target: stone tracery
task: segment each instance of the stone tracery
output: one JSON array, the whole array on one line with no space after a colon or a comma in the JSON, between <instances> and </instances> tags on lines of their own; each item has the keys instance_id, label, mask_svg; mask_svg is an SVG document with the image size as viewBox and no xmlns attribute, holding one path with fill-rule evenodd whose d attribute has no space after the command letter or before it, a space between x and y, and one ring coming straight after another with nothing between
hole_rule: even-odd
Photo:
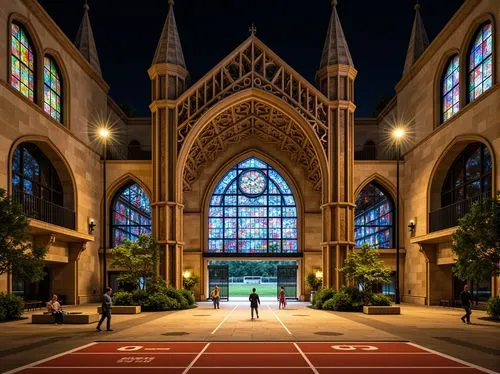
<instances>
[{"instance_id":1,"label":"stone tracery","mask_svg":"<svg viewBox=\"0 0 500 374\"><path fill-rule=\"evenodd\" d=\"M318 157L311 142L300 128L296 122L279 110L265 103L255 100L249 100L236 106L229 108L214 118L202 131L190 150L184 171L184 190L189 191L193 182L197 179L201 168L208 162L213 161L229 144L238 143L252 137L259 139L266 143L277 145L281 151L287 153L291 160L302 167L308 181L312 183L315 190L320 190L322 177Z\"/></svg>"}]
</instances>

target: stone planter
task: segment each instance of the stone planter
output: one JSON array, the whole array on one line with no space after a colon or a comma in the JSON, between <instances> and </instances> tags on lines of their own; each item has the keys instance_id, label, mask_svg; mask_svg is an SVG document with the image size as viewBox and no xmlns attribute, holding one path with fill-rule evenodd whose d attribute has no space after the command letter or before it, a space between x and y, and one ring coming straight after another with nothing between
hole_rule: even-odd
<instances>
[{"instance_id":1,"label":"stone planter","mask_svg":"<svg viewBox=\"0 0 500 374\"><path fill-rule=\"evenodd\" d=\"M137 314L141 313L141 306L113 306L111 312L113 314ZM99 306L97 309L97 313L101 314L102 312L102 307Z\"/></svg>"},{"instance_id":2,"label":"stone planter","mask_svg":"<svg viewBox=\"0 0 500 374\"><path fill-rule=\"evenodd\" d=\"M389 315L399 315L400 313L400 307L398 306L363 306L363 313L368 314Z\"/></svg>"},{"instance_id":3,"label":"stone planter","mask_svg":"<svg viewBox=\"0 0 500 374\"><path fill-rule=\"evenodd\" d=\"M100 316L96 313L80 313L75 312L71 313L64 313L64 324L90 324L98 322ZM32 314L32 324L50 324L54 323L54 316L48 312L43 314Z\"/></svg>"},{"instance_id":4,"label":"stone planter","mask_svg":"<svg viewBox=\"0 0 500 374\"><path fill-rule=\"evenodd\" d=\"M313 303L315 295L317 292L318 291L311 291L310 298L311 305Z\"/></svg>"}]
</instances>

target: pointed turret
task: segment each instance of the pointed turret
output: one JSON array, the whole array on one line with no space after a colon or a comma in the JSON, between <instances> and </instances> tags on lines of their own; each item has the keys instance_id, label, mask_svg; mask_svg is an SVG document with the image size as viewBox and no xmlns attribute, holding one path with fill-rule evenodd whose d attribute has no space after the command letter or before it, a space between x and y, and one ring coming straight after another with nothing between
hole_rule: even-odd
<instances>
[{"instance_id":1,"label":"pointed turret","mask_svg":"<svg viewBox=\"0 0 500 374\"><path fill-rule=\"evenodd\" d=\"M403 75L407 73L413 65L418 59L429 45L429 41L420 13L420 4L417 3L414 8L415 10L415 17L409 44L406 58L403 73Z\"/></svg>"},{"instance_id":2,"label":"pointed turret","mask_svg":"<svg viewBox=\"0 0 500 374\"><path fill-rule=\"evenodd\" d=\"M153 60L153 64L158 64L165 63L179 66L186 69L186 66L179 36L177 27L173 8L174 2L173 0L169 0L169 11L157 47Z\"/></svg>"},{"instance_id":3,"label":"pointed turret","mask_svg":"<svg viewBox=\"0 0 500 374\"><path fill-rule=\"evenodd\" d=\"M89 11L89 7L87 1L85 1L84 6L84 14L79 28L75 40L75 44L85 58L94 68L98 73L98 74L102 76L102 74L98 55L94 38L88 13Z\"/></svg>"},{"instance_id":4,"label":"pointed turret","mask_svg":"<svg viewBox=\"0 0 500 374\"><path fill-rule=\"evenodd\" d=\"M353 62L349 50L336 8L337 0L332 0L332 11L329 24L324 46L319 68L320 70L325 67L331 65L339 65L337 64L353 66Z\"/></svg>"}]
</instances>

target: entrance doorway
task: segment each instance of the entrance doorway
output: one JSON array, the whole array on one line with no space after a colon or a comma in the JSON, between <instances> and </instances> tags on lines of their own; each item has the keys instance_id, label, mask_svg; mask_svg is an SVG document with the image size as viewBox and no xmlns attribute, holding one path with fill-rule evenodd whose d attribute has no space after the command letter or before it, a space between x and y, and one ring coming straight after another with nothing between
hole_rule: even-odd
<instances>
[{"instance_id":1,"label":"entrance doorway","mask_svg":"<svg viewBox=\"0 0 500 374\"><path fill-rule=\"evenodd\" d=\"M270 298L268 299L276 300L281 287L284 287L287 299L298 299L298 288L297 284L298 274L298 266L297 261L273 261L253 260L249 261L233 260L210 260L208 263L208 278L209 294L217 284L220 288L221 300L234 300L240 298L247 298L251 292L252 288L256 288L261 299Z\"/></svg>"}]
</instances>

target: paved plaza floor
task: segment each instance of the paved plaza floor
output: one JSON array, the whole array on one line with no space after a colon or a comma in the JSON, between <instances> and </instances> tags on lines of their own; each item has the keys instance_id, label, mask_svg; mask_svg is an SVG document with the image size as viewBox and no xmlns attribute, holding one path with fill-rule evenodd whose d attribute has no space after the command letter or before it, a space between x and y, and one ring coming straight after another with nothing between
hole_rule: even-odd
<instances>
[{"instance_id":1,"label":"paved plaza floor","mask_svg":"<svg viewBox=\"0 0 500 374\"><path fill-rule=\"evenodd\" d=\"M494 371L500 371L500 324L483 319L487 314L482 311L473 311L471 326L460 322L461 309L430 307L402 304L402 315L383 316L323 311L311 309L308 303L289 303L286 310L278 310L276 302L264 302L259 309L259 319L251 320L248 302L233 302L221 303L221 308L215 311L209 303L201 302L196 308L183 311L150 313L135 315L114 315L112 319L113 332L95 332L95 325L32 325L28 319L0 324L0 372L8 371L88 344L116 342L130 344L135 342L172 343L178 344L192 342L216 344L222 342L285 342L303 344L310 342L326 342L329 346L337 344L379 344L383 342L406 344L400 342L408 342L454 358L462 362L466 362ZM94 311L97 305L73 306L71 309L81 311Z\"/></svg>"}]
</instances>

